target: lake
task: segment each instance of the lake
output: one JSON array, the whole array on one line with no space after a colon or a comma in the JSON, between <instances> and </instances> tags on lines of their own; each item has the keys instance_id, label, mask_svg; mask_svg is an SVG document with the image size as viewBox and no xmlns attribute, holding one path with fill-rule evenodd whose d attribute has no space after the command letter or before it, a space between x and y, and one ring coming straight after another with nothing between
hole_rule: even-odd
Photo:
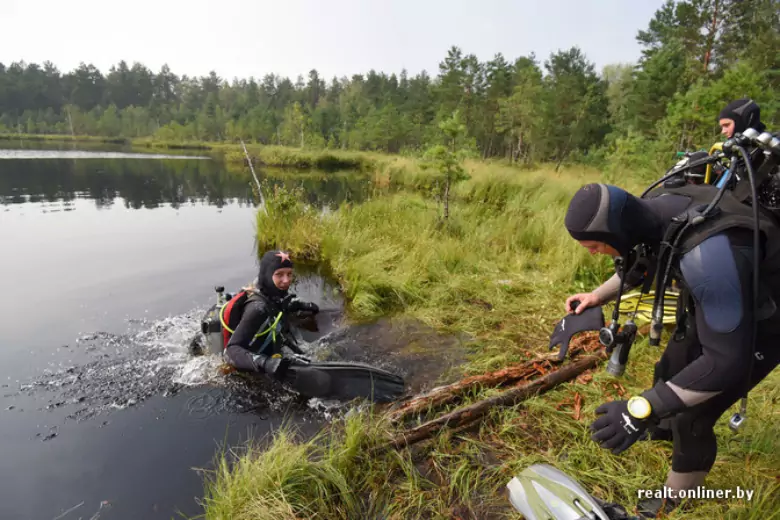
<instances>
[{"instance_id":1,"label":"lake","mask_svg":"<svg viewBox=\"0 0 780 520\"><path fill-rule=\"evenodd\" d=\"M101 152L89 147L0 142L0 270L2 274L0 374L0 481L0 519L154 519L199 514L204 481L196 468L207 468L220 447L267 434L290 420L305 434L313 433L323 421L322 414L290 395L225 385L217 370L218 360L188 357L186 349L204 311L215 301L214 285L235 289L254 279L257 268L255 213L248 171L229 171L221 161L208 158L124 156L121 146ZM324 208L365 196L368 181L354 175L312 172L297 177L278 172L259 172L273 182L303 186L310 202ZM303 298L337 311L342 303L336 286L313 269L302 269L294 290ZM322 313L319 332L307 335L309 341L334 328L334 313Z\"/></svg>"}]
</instances>

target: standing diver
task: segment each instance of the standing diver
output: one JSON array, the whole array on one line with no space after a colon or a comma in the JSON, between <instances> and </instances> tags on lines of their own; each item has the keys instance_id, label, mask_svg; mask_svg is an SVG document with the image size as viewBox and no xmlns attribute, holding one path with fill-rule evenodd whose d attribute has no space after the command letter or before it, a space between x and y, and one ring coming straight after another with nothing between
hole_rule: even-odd
<instances>
[{"instance_id":1,"label":"standing diver","mask_svg":"<svg viewBox=\"0 0 780 520\"><path fill-rule=\"evenodd\" d=\"M772 371L780 360L780 314L775 303L780 293L777 279L768 279L762 262L759 278L761 285L756 303L757 333L754 344L753 254L758 254L763 263L771 253L772 244L765 236L759 251L754 251L751 220L742 217L751 212L750 208L726 195L713 225L705 225L703 232L694 230L681 244L670 270L682 288L678 303L677 327L655 369L653 387L630 399L607 402L596 408L597 418L591 426L593 440L616 454L627 449L648 432L651 439L673 440L672 467L664 484L673 500L649 499L639 503L639 513L652 519L662 509L668 512L679 504L679 492L699 487L715 462L718 447L713 427L722 414ZM623 259L644 248L657 254L675 218L712 201L716 188L706 185L656 190L647 198L638 198L618 187L602 184L589 184L577 191L570 203L565 219L565 225L570 235L593 254L604 254ZM597 306L616 297L621 280L614 276L592 293L571 296L566 302L567 311L579 314L589 307ZM771 230L771 224L762 218L761 231ZM573 300L580 304L572 310Z\"/></svg>"},{"instance_id":2,"label":"standing diver","mask_svg":"<svg viewBox=\"0 0 780 520\"><path fill-rule=\"evenodd\" d=\"M346 362L313 362L305 357L290 332L289 314L300 312L316 314L320 311L316 304L299 300L289 289L292 282L293 264L288 252L273 250L265 253L261 259L258 277L254 284L236 294L218 311L224 342L223 356L226 362L240 371L262 373L287 384L304 396L347 401L356 398L366 398L378 402L387 402L399 398L405 390L403 378L380 368L360 363ZM288 347L295 355L283 355L282 347Z\"/></svg>"}]
</instances>

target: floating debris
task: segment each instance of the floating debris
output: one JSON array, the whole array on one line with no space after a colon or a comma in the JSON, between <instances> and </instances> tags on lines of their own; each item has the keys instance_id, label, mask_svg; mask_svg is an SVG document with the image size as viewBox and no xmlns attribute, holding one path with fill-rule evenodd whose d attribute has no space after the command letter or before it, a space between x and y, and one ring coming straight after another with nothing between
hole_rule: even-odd
<instances>
[{"instance_id":1,"label":"floating debris","mask_svg":"<svg viewBox=\"0 0 780 520\"><path fill-rule=\"evenodd\" d=\"M49 432L42 440L42 442L45 442L54 438L57 437L58 433L58 426L55 426L51 427Z\"/></svg>"}]
</instances>

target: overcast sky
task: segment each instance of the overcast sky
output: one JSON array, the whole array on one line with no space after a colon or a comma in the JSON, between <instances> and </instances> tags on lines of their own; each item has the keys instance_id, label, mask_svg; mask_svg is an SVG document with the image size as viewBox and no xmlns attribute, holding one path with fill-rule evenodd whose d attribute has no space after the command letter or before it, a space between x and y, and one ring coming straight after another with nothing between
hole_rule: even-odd
<instances>
[{"instance_id":1,"label":"overcast sky","mask_svg":"<svg viewBox=\"0 0 780 520\"><path fill-rule=\"evenodd\" d=\"M48 60L67 73L82 62L95 64L104 74L117 61L141 62L156 72L166 62L177 75L204 75L214 69L223 79L257 77L273 72L293 79L315 67L323 77L351 75L373 69L390 73L407 69L411 76L425 69L434 76L449 47L455 45L485 61L500 51L509 61L532 52L543 61L554 51L578 45L599 70L604 64L636 61L641 53L634 37L648 22L664 0L254 0L136 0L121 3L108 0L0 0L0 62L6 64L21 60L39 63Z\"/></svg>"}]
</instances>

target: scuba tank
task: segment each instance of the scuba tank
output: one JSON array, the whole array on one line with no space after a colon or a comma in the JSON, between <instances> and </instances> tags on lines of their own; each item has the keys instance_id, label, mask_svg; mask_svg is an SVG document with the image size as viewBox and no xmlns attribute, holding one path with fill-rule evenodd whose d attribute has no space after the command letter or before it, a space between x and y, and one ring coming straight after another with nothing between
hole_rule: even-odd
<instances>
[{"instance_id":1,"label":"scuba tank","mask_svg":"<svg viewBox=\"0 0 780 520\"><path fill-rule=\"evenodd\" d=\"M224 342L219 314L223 306L229 299L225 295L223 286L218 286L214 288L217 293L217 303L211 306L206 312L201 320L200 329L205 341L205 353L214 354L221 354L224 347Z\"/></svg>"}]
</instances>

